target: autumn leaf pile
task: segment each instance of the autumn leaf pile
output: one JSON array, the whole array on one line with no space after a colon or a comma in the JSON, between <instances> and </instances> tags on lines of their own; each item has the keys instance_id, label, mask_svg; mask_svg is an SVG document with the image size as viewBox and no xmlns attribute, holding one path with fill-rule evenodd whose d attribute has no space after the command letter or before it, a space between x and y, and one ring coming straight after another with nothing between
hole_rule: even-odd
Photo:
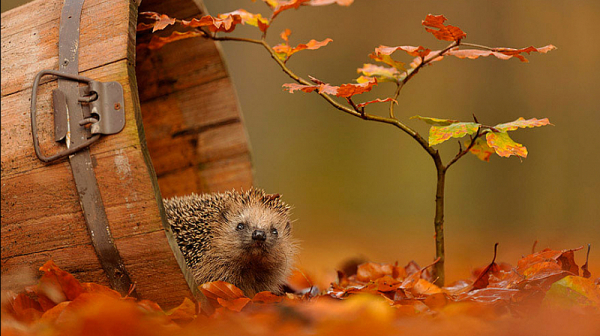
<instances>
[{"instance_id":1,"label":"autumn leaf pile","mask_svg":"<svg viewBox=\"0 0 600 336\"><path fill-rule=\"evenodd\" d=\"M600 330L600 279L592 280L586 264L581 267L582 277L574 258L575 249L558 251L547 249L521 258L516 266L495 262L473 271L472 279L461 280L442 288L434 285L428 267L421 268L414 261L405 266L369 262L354 266L355 275L338 271L338 281L323 290L314 287L305 275L297 273L290 280L290 287L297 291L280 296L265 291L249 298L233 285L223 282L214 282L201 285L201 290L215 309L209 314L197 303L186 297L178 307L166 311L152 301L124 297L109 288L93 283L82 283L50 261L40 268L43 273L37 285L27 288L21 293L4 292L2 296L2 335L369 335L406 334L418 331L418 335L456 334L467 335L486 334L597 335Z\"/></svg>"}]
</instances>

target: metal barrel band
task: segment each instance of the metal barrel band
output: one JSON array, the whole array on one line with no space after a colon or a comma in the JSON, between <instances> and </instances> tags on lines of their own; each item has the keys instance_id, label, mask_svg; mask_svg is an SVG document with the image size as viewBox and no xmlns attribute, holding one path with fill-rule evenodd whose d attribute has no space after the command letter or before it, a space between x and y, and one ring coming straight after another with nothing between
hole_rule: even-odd
<instances>
[{"instance_id":1,"label":"metal barrel band","mask_svg":"<svg viewBox=\"0 0 600 336\"><path fill-rule=\"evenodd\" d=\"M54 70L41 70L36 76L33 84L31 102L31 122L32 134L35 152L38 158L43 162L47 163L67 157L89 146L100 138L100 134L96 134L87 140L73 147L71 147L66 150L50 156L45 156L41 151L37 134L37 122L36 118L37 112L37 93L40 81L44 75L52 75L58 77L80 82L88 83L92 82L92 79L83 76L70 74Z\"/></svg>"}]
</instances>

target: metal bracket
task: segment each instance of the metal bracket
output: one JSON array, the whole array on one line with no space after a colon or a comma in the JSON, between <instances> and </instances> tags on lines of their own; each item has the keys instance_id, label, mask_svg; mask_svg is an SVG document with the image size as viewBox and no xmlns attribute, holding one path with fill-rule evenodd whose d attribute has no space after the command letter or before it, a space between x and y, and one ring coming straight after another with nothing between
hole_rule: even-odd
<instances>
[{"instance_id":1,"label":"metal bracket","mask_svg":"<svg viewBox=\"0 0 600 336\"><path fill-rule=\"evenodd\" d=\"M50 162L71 155L88 146L99 139L100 133L105 135L118 133L124 128L125 122L123 88L119 82L98 82L86 77L53 70L42 70L37 74L33 85L31 103L31 122L35 151L39 159L45 162ZM37 92L41 78L46 75L52 75L63 79L86 83L88 85L79 88L79 96L69 95L59 88L53 91L53 98L55 138L57 142L69 137L68 110L68 100L81 102L84 118L78 122L81 127L89 126L91 135L87 140L59 153L49 156L45 156L41 152L37 135L36 112Z\"/></svg>"}]
</instances>

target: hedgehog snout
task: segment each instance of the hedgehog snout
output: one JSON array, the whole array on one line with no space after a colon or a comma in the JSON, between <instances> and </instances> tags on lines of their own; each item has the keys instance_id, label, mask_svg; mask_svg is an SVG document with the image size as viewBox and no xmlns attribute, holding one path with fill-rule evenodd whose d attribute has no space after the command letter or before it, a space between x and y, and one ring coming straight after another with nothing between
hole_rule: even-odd
<instances>
[{"instance_id":1,"label":"hedgehog snout","mask_svg":"<svg viewBox=\"0 0 600 336\"><path fill-rule=\"evenodd\" d=\"M252 234L252 240L258 241L261 242L266 240L267 238L265 231L261 230L254 230Z\"/></svg>"}]
</instances>

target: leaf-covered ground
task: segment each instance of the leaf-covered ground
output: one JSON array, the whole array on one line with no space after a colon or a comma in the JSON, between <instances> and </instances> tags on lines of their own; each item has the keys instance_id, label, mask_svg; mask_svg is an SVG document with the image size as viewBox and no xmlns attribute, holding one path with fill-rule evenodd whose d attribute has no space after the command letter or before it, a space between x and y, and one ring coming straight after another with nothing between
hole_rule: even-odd
<instances>
[{"instance_id":1,"label":"leaf-covered ground","mask_svg":"<svg viewBox=\"0 0 600 336\"><path fill-rule=\"evenodd\" d=\"M471 278L459 281L442 288L434 285L428 267L421 268L414 261L403 267L396 264L365 263L358 265L351 263L338 273L338 280L326 289L318 289L304 273L296 272L290 279L288 289L293 292L280 297L269 292L262 292L251 298L244 296L241 290L222 281L202 285L201 289L215 309L210 315L203 312L199 304L187 298L178 307L165 311L154 302L124 297L109 288L93 283L82 283L50 261L39 269L43 273L37 286L26 287L22 293L2 292L2 335L284 335L600 335L600 280L592 278L586 263L581 268L575 263L574 252L580 249L558 251L546 249L522 258L514 266L493 261L488 265L475 270Z\"/></svg>"}]
</instances>

